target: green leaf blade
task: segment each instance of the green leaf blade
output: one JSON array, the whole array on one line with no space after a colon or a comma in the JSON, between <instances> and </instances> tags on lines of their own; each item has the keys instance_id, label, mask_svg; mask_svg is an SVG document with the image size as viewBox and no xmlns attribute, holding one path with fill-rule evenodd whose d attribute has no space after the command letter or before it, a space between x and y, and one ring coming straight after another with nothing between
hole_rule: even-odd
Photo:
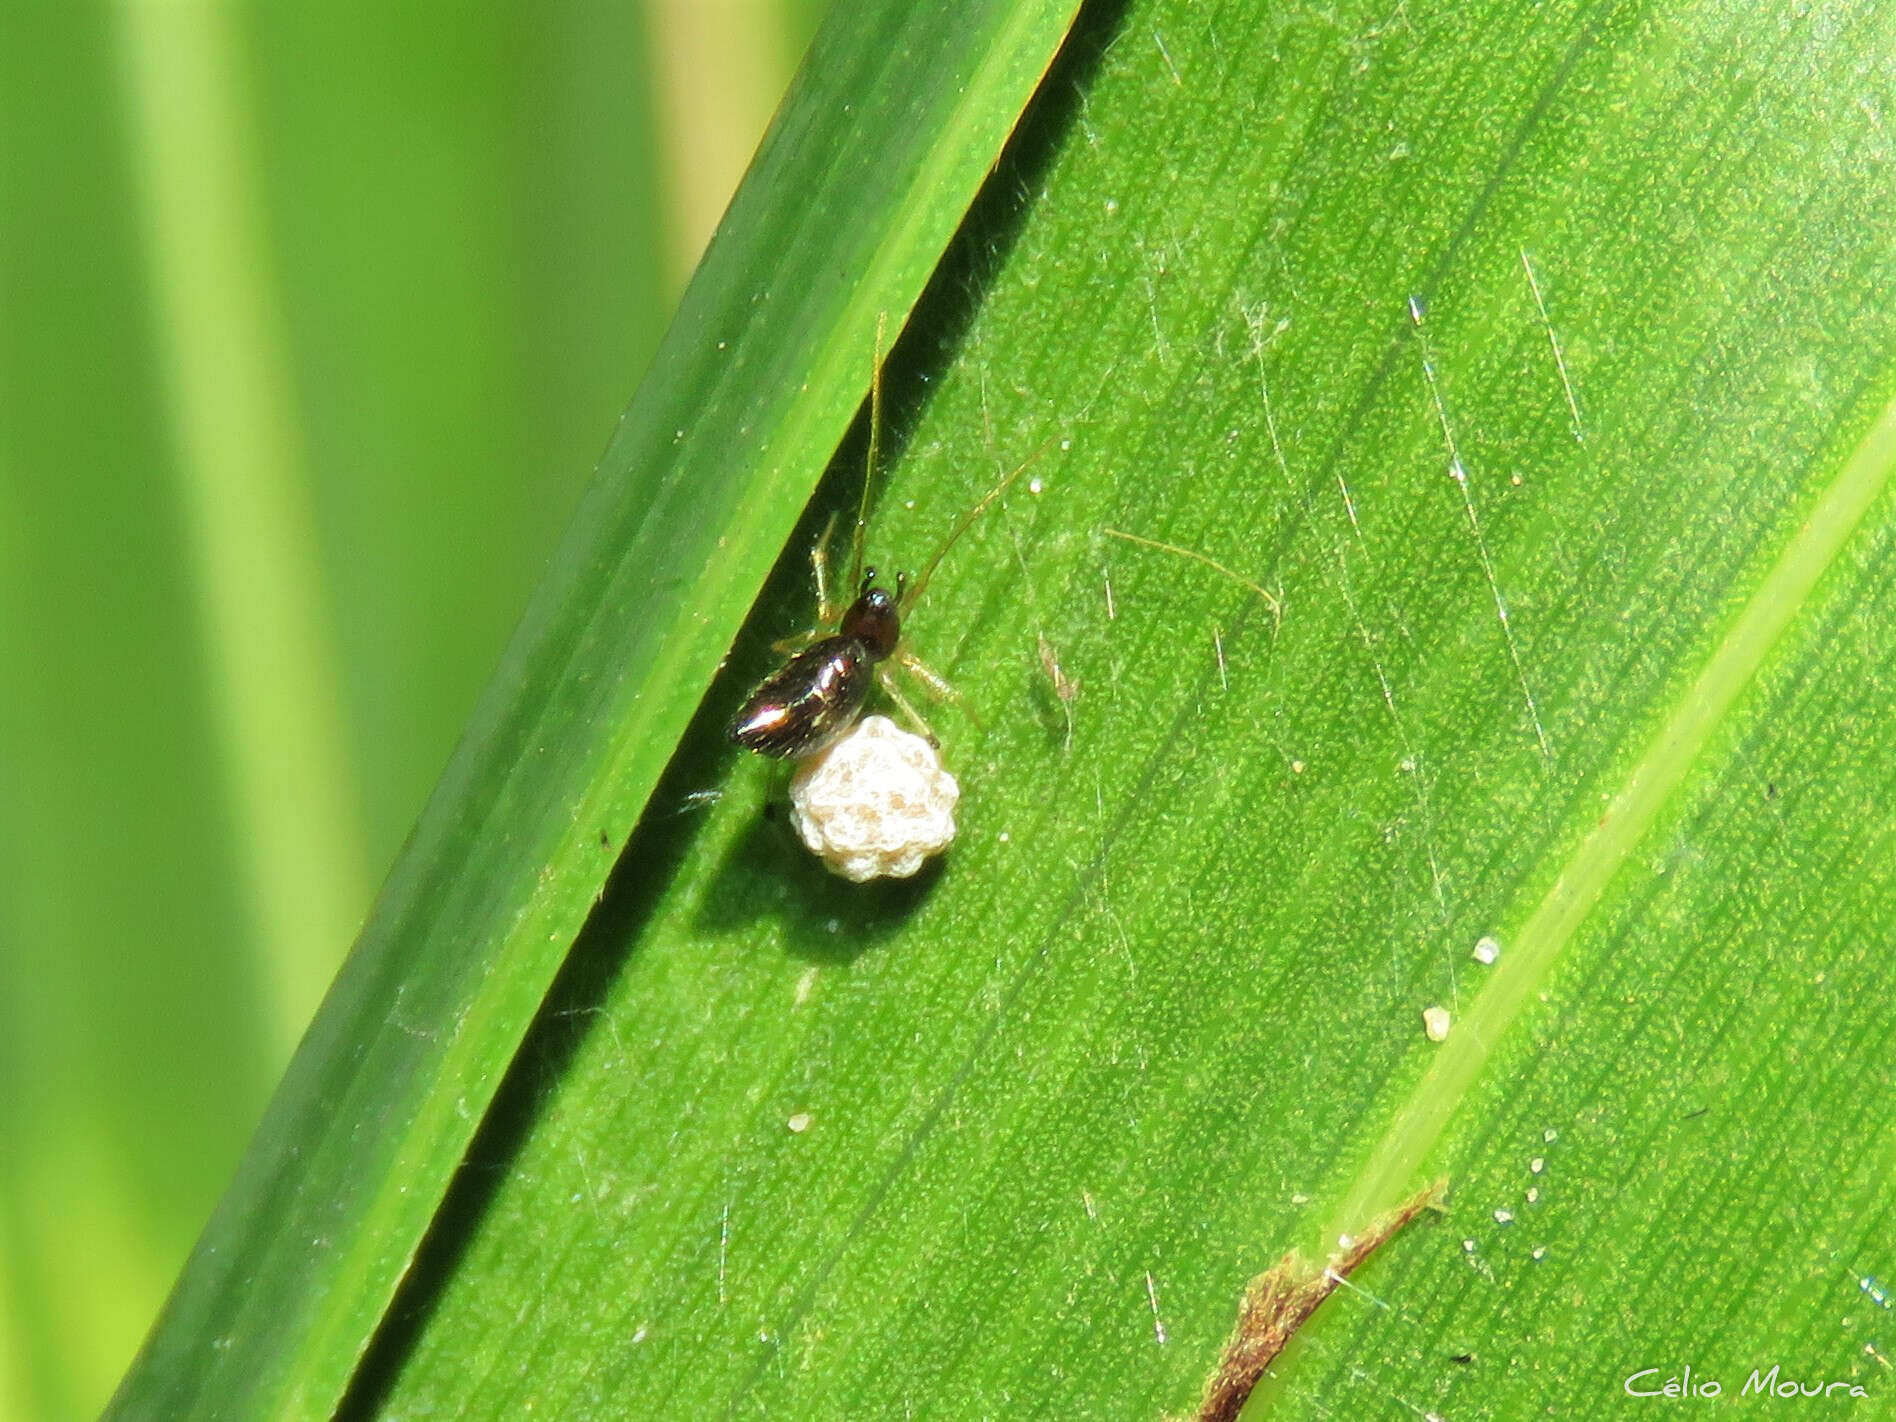
<instances>
[{"instance_id":1,"label":"green leaf blade","mask_svg":"<svg viewBox=\"0 0 1896 1422\"><path fill-rule=\"evenodd\" d=\"M114 1404L115 1415L317 1415L331 1410L435 1210L441 1192L683 725L866 385L876 313L907 310L1065 31L1071 7L991 5L944 18L871 5L837 16L695 282L647 386L631 410L510 651L170 1303ZM799 212L848 209L851 225L797 222Z\"/></svg>"},{"instance_id":2,"label":"green leaf blade","mask_svg":"<svg viewBox=\"0 0 1896 1422\"><path fill-rule=\"evenodd\" d=\"M1440 1167L1453 1179L1450 1223L1417 1223L1358 1278L1388 1311L1345 1292L1325 1307L1291 1373L1295 1413L1438 1402L1504 1415L1611 1406L1601 1342L1657 1355L1736 1328L1763 1350L1816 1340L1741 1247L1788 1208L1771 1162L1810 1161L1799 1240L1771 1257L1808 1282L1850 1220L1865 1244L1888 1214L1881 1135L1851 1169L1831 1146L1791 1157L1792 1132L1839 1118L1847 1089L1887 1120L1891 1084L1868 1051L1888 966L1848 940L1887 924L1876 827L1770 847L1764 793L1738 804L1753 727L1786 725L1836 607L1866 597L1868 630L1896 615L1871 574L1888 520L1891 281L1876 132L1849 79L1883 41L1886 18L1785 31L1707 7L1657 20L1631 7L1505 7L1410 18L1151 3L1083 32L1105 57L976 313L919 313L958 336L905 377L932 392L878 511L875 545L917 559L1001 467L1054 432L1068 444L946 563L909 635L983 708L987 729L943 728L966 791L962 838L932 883L860 890L830 881L762 813L775 792L759 766L729 768L708 710L659 800L719 784L716 808L636 839L666 864L616 887L583 947L602 961L555 998L473 1170L484 1181L411 1296L419 1318L366 1397L394 1412L627 1409L669 1415L1148 1416L1189 1406L1227 1334L1243 1283L1294 1244L1320 1255L1358 1207L1379 1212ZM1818 726L1848 750L1814 765L1866 807L1886 780L1870 632ZM1669 908L1653 884L1693 859L1692 819L1728 805L1752 827L1698 904ZM1699 1069L1747 1102L1718 1149L1684 1151L1667 1132ZM1829 863L1851 883L1836 931L1788 958L1773 951ZM1204 552L1283 596L1284 616L1198 564L1108 540L1110 526ZM1043 635L1080 686L1071 750L1034 655ZM1578 864L1591 912L1543 937L1525 926ZM1780 922L1712 912L1757 874L1784 898ZM1443 1062L1465 1065L1426 1131L1402 1123ZM1827 1003L1839 1034L1765 1032L1766 999L1800 1020ZM1534 1151L1569 1184L1527 1228ZM1693 1055L1668 1055L1672 1000L1695 1004ZM1422 1038L1421 1008L1441 1002L1460 1020L1442 1048ZM775 622L802 611L803 586L787 576L762 609ZM1614 1090L1639 1111L1638 1133L1599 1124ZM1681 1273L1695 1231L1721 1251L1714 1266ZM1843 1267L1796 1299L1855 1297ZM1583 1263L1534 1275L1533 1239ZM1594 840L1603 811L1630 809L1625 839ZM1485 933L1505 945L1494 973L1467 958ZM1693 1188L1665 1184L1674 1157L1697 1165ZM1833 998L1799 984L1823 972L1851 984ZM1721 1029L1752 998L1754 1032Z\"/></svg>"}]
</instances>

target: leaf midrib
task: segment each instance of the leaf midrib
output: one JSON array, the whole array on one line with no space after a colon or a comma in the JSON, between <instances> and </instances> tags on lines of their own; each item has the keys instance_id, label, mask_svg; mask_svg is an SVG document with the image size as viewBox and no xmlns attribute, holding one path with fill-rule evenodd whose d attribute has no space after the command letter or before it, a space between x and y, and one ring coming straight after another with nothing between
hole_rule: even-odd
<instances>
[{"instance_id":1,"label":"leaf midrib","mask_svg":"<svg viewBox=\"0 0 1896 1422\"><path fill-rule=\"evenodd\" d=\"M1420 1080L1369 1148L1367 1161L1327 1219L1322 1239L1350 1232L1396 1203L1435 1153L1458 1108L1467 1100L1496 1047L1543 987L1608 887L1680 788L1761 668L1896 474L1896 403L1887 404L1815 501L1777 559L1710 650L1701 668L1618 786L1594 828L1580 840L1510 942L1506 952Z\"/></svg>"}]
</instances>

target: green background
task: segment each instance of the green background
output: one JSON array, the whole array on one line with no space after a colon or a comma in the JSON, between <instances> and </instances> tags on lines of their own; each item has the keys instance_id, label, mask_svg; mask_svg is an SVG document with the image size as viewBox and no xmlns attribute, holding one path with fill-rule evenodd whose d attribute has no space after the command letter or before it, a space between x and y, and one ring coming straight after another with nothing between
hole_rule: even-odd
<instances>
[{"instance_id":1,"label":"green background","mask_svg":"<svg viewBox=\"0 0 1896 1422\"><path fill-rule=\"evenodd\" d=\"M667 321L672 302L821 12L817 0L631 5L62 5L33 1L0 9L0 942L0 1410L20 1420L89 1417L101 1406L151 1320L434 780Z\"/></svg>"}]
</instances>

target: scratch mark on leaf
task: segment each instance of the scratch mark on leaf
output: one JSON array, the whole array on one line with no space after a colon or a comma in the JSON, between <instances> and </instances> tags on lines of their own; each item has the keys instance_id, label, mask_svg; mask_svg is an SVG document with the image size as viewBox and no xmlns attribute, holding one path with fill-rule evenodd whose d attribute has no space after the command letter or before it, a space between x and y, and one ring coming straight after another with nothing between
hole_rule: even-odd
<instances>
[{"instance_id":1,"label":"scratch mark on leaf","mask_svg":"<svg viewBox=\"0 0 1896 1422\"><path fill-rule=\"evenodd\" d=\"M1585 437L1580 410L1558 338L1550 319L1543 297L1526 249L1522 247L1520 255L1531 293L1549 342L1555 364L1570 413L1572 431L1576 442L1584 442Z\"/></svg>"},{"instance_id":2,"label":"scratch mark on leaf","mask_svg":"<svg viewBox=\"0 0 1896 1422\"><path fill-rule=\"evenodd\" d=\"M1406 763L1415 767L1415 793L1435 899L1443 923L1448 921L1445 884L1436 850L1432 811L1421 761L1396 702L1391 682L1376 651L1375 641L1353 595L1347 554L1341 542L1334 545L1337 585L1370 661ZM1315 522L1306 493L1295 483L1281 439L1269 390L1265 356L1270 344L1290 326L1288 318L1280 319L1267 335L1268 307L1262 304L1241 311L1251 331L1251 356L1257 363L1260 398L1273 455L1289 494L1304 504L1306 516ZM1366 563L1370 561L1368 549L1347 483L1339 469L1336 482L1356 542ZM1454 988L1454 964L1450 960L1450 987ZM1392 605L1391 617L1400 623Z\"/></svg>"},{"instance_id":3,"label":"scratch mark on leaf","mask_svg":"<svg viewBox=\"0 0 1896 1422\"><path fill-rule=\"evenodd\" d=\"M1130 987L1137 987L1137 965L1129 937L1120 918L1112 904L1110 880L1106 868L1101 868L1099 889L1089 894L1097 903L1101 915L1105 920L1117 945L1126 961Z\"/></svg>"},{"instance_id":4,"label":"scratch mark on leaf","mask_svg":"<svg viewBox=\"0 0 1896 1422\"><path fill-rule=\"evenodd\" d=\"M1426 310L1419 298L1410 298L1410 315L1417 333L1422 369L1438 418L1449 460L1449 474L1459 489L1484 576L1488 584L1504 639L1543 759L1551 763L1553 757L1511 627L1508 608L1502 594L1473 500L1468 471L1460 453L1444 403L1423 324Z\"/></svg>"},{"instance_id":5,"label":"scratch mark on leaf","mask_svg":"<svg viewBox=\"0 0 1896 1422\"><path fill-rule=\"evenodd\" d=\"M730 1203L728 1199L724 1204L721 1217L718 1266L718 1292L720 1307L728 1302L726 1290L726 1266L729 1238L730 1216Z\"/></svg>"},{"instance_id":6,"label":"scratch mark on leaf","mask_svg":"<svg viewBox=\"0 0 1896 1422\"><path fill-rule=\"evenodd\" d=\"M1171 364L1171 348L1160 323L1157 292L1154 282L1149 274L1142 274L1141 280L1146 294L1149 316L1154 338L1155 350L1161 368L1169 368Z\"/></svg>"},{"instance_id":7,"label":"scratch mark on leaf","mask_svg":"<svg viewBox=\"0 0 1896 1422\"><path fill-rule=\"evenodd\" d=\"M1168 50L1161 32L1155 29L1153 33L1153 40L1174 84L1179 87L1183 87L1183 80Z\"/></svg>"}]
</instances>

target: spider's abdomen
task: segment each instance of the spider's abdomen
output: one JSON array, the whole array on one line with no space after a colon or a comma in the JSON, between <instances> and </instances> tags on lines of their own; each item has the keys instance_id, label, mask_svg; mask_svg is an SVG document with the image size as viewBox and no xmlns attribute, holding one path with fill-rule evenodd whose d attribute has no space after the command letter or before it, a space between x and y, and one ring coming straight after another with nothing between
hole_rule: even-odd
<instances>
[{"instance_id":1,"label":"spider's abdomen","mask_svg":"<svg viewBox=\"0 0 1896 1422\"><path fill-rule=\"evenodd\" d=\"M760 753L788 759L815 752L848 728L862 709L873 678L874 651L855 636L834 635L820 640L798 653L754 690L734 716L727 735L735 744Z\"/></svg>"}]
</instances>

